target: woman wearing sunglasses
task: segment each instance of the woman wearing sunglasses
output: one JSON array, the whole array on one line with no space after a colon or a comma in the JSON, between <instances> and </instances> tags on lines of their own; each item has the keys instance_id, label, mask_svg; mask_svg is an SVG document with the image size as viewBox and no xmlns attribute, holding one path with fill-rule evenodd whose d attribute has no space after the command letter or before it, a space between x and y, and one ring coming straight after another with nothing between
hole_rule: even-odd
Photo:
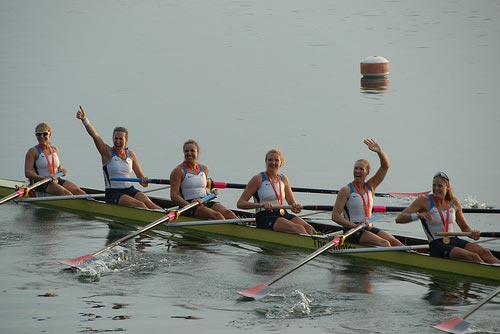
<instances>
[{"instance_id":1,"label":"woman wearing sunglasses","mask_svg":"<svg viewBox=\"0 0 500 334\"><path fill-rule=\"evenodd\" d=\"M55 178L56 173L63 172L66 176L67 170L62 167L58 147L52 145L50 141L52 132L49 124L45 123L39 123L35 129L35 134L38 144L28 150L25 159L25 176L33 183L40 181L49 177L54 177L53 181L45 184L37 188L37 191L40 191L55 195L69 195L86 194L78 185L70 181L60 178Z\"/></svg>"},{"instance_id":2,"label":"woman wearing sunglasses","mask_svg":"<svg viewBox=\"0 0 500 334\"><path fill-rule=\"evenodd\" d=\"M476 262L483 262L500 264L500 261L488 250L479 245L457 237L443 236L437 236L436 232L453 232L453 228L455 223L459 226L462 232L472 232L471 239L478 240L480 236L480 231L471 229L468 224L463 213L461 205L458 199L453 194L448 176L443 172L439 172L434 175L432 183L432 194L417 198L412 204L401 212L396 218L396 223L408 223L416 220L420 220L429 243L429 251L431 256L452 258Z\"/></svg>"}]
</instances>

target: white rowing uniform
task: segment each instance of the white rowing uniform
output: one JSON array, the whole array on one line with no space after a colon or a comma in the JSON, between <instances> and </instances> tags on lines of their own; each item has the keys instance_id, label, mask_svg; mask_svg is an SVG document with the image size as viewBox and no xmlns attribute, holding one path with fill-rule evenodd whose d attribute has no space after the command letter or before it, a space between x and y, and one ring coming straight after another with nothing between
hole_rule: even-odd
<instances>
[{"instance_id":1,"label":"white rowing uniform","mask_svg":"<svg viewBox=\"0 0 500 334\"><path fill-rule=\"evenodd\" d=\"M444 224L437 208L433 199L432 195L429 196L430 203L430 207L429 212L432 217L432 221L428 221L421 219L422 226L427 237L429 242L438 239L442 239L444 236L436 236L435 233L444 231ZM452 203L450 203L449 210L449 215L448 228L447 232L451 232L455 231L453 227L456 219L456 211ZM446 217L447 215L446 208L442 208L441 212L446 223Z\"/></svg>"},{"instance_id":2,"label":"white rowing uniform","mask_svg":"<svg viewBox=\"0 0 500 334\"><path fill-rule=\"evenodd\" d=\"M182 197L187 201L197 198L202 198L208 195L208 192L206 187L207 183L207 178L203 168L201 164L199 164L200 172L196 174L191 172L183 165L182 165L185 175L180 187L180 192Z\"/></svg>"},{"instance_id":3,"label":"white rowing uniform","mask_svg":"<svg viewBox=\"0 0 500 334\"><path fill-rule=\"evenodd\" d=\"M112 188L115 189L122 189L131 187L133 183L126 181L111 181L111 178L130 178L133 170L132 166L133 162L130 154L128 150L126 150L126 158L124 159L116 155L112 148L110 148L112 155L109 161L103 164L103 170L105 186L106 189Z\"/></svg>"},{"instance_id":4,"label":"white rowing uniform","mask_svg":"<svg viewBox=\"0 0 500 334\"><path fill-rule=\"evenodd\" d=\"M277 190L281 189L281 198L284 199L285 197L285 187L281 173L279 176L279 181L281 185L277 182L273 181L274 185L274 189L270 181L267 177L265 172L261 172L262 181L261 185L257 191L253 195L254 201L257 203L262 203L271 202L272 204L277 206L282 205L279 201L275 192L275 188ZM266 211L266 208L256 208L256 213L262 211Z\"/></svg>"}]
</instances>

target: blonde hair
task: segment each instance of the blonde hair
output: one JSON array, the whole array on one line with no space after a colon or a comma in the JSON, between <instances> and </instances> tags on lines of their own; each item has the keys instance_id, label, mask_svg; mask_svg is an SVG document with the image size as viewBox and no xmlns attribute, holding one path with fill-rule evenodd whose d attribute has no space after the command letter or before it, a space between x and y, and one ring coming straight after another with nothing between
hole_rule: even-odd
<instances>
[{"instance_id":1,"label":"blonde hair","mask_svg":"<svg viewBox=\"0 0 500 334\"><path fill-rule=\"evenodd\" d=\"M276 148L272 148L266 153L265 157L265 161L267 161L269 155L272 154L277 154L281 162L281 165L283 165L285 161L285 157L282 152L278 149Z\"/></svg>"},{"instance_id":2,"label":"blonde hair","mask_svg":"<svg viewBox=\"0 0 500 334\"><path fill-rule=\"evenodd\" d=\"M355 164L358 163L362 163L365 167L366 170L369 174L371 166L370 165L369 161L365 159L359 159L357 160L356 160Z\"/></svg>"},{"instance_id":3,"label":"blonde hair","mask_svg":"<svg viewBox=\"0 0 500 334\"><path fill-rule=\"evenodd\" d=\"M447 175L446 174L442 172L439 172L434 175L433 179L439 179L444 181L447 187L446 195L445 196L445 200L446 200L450 201L455 199L455 196L451 188L451 184L449 179Z\"/></svg>"},{"instance_id":4,"label":"blonde hair","mask_svg":"<svg viewBox=\"0 0 500 334\"><path fill-rule=\"evenodd\" d=\"M200 150L199 145L195 140L191 139L190 139L185 142L184 141L183 148L184 151L185 147L185 146L191 144L195 146L199 154Z\"/></svg>"},{"instance_id":5,"label":"blonde hair","mask_svg":"<svg viewBox=\"0 0 500 334\"><path fill-rule=\"evenodd\" d=\"M48 123L44 122L40 123L35 127L35 132L40 128L46 128L48 132L51 132L51 127Z\"/></svg>"}]
</instances>

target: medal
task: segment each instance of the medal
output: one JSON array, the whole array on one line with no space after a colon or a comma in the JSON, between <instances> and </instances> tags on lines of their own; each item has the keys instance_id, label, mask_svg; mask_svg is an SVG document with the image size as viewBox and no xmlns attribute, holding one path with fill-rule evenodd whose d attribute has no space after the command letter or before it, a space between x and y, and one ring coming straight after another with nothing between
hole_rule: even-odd
<instances>
[{"instance_id":1,"label":"medal","mask_svg":"<svg viewBox=\"0 0 500 334\"><path fill-rule=\"evenodd\" d=\"M279 210L280 215L283 216L284 216L286 212L285 209L284 210L283 208Z\"/></svg>"},{"instance_id":2,"label":"medal","mask_svg":"<svg viewBox=\"0 0 500 334\"><path fill-rule=\"evenodd\" d=\"M444 217L438 201L435 200L433 195L432 194L433 199L441 219L444 228L444 232L448 232L449 222L450 209L448 200L445 200L446 214L446 220ZM450 242L450 237L445 235L442 239L442 240L444 244L449 244Z\"/></svg>"}]
</instances>

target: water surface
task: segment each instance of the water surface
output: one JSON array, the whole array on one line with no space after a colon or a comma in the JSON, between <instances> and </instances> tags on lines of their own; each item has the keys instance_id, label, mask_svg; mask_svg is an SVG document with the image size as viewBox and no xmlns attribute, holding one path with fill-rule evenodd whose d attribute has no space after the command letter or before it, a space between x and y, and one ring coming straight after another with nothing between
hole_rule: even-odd
<instances>
[{"instance_id":1,"label":"water surface","mask_svg":"<svg viewBox=\"0 0 500 334\"><path fill-rule=\"evenodd\" d=\"M351 180L353 160L366 157L377 167L376 157L361 142L366 137L378 140L391 158L391 170L378 192L430 190L432 173L442 169L450 175L455 192L464 201L500 207L494 174L499 163L496 134L500 125L496 90L499 67L500 4L495 1L343 1L170 1L40 1L21 0L0 2L0 134L3 178L23 179L24 154L35 142L34 125L45 120L53 125L53 141L59 148L70 178L82 185L103 189L100 161L92 142L75 116L79 104L85 105L90 119L107 142L116 124L130 128L130 148L135 150L148 177L168 178L172 168L182 160L181 144L191 137L201 142L201 157L215 180L244 183L264 167L264 153L271 147L280 147L288 158L283 168L294 186L337 189ZM223 333L254 332L315 333L435 333L431 325L462 314L493 289L491 283L340 258L320 257L277 284L271 297L249 303L238 300L236 291L264 282L308 254L223 239L187 235L169 241L164 235L152 235L127 246L129 259L110 264L110 270L91 275L65 270L60 261L102 248L113 235L127 233L122 226L98 219L24 205L6 204L1 207L0 242L0 327L4 333L69 333L197 331ZM385 56L392 65L386 91L365 91L360 85L359 62L369 55ZM478 333L500 332L498 299L493 301L469 318ZM385 215L376 224L397 233L423 237L419 224L395 226L394 215ZM481 230L496 230L497 216L467 215L470 225ZM335 196L296 194L302 204L332 204ZM239 190L221 190L219 200L234 208ZM406 205L406 200L377 198L377 204ZM487 245L499 250L498 241Z\"/></svg>"}]
</instances>

